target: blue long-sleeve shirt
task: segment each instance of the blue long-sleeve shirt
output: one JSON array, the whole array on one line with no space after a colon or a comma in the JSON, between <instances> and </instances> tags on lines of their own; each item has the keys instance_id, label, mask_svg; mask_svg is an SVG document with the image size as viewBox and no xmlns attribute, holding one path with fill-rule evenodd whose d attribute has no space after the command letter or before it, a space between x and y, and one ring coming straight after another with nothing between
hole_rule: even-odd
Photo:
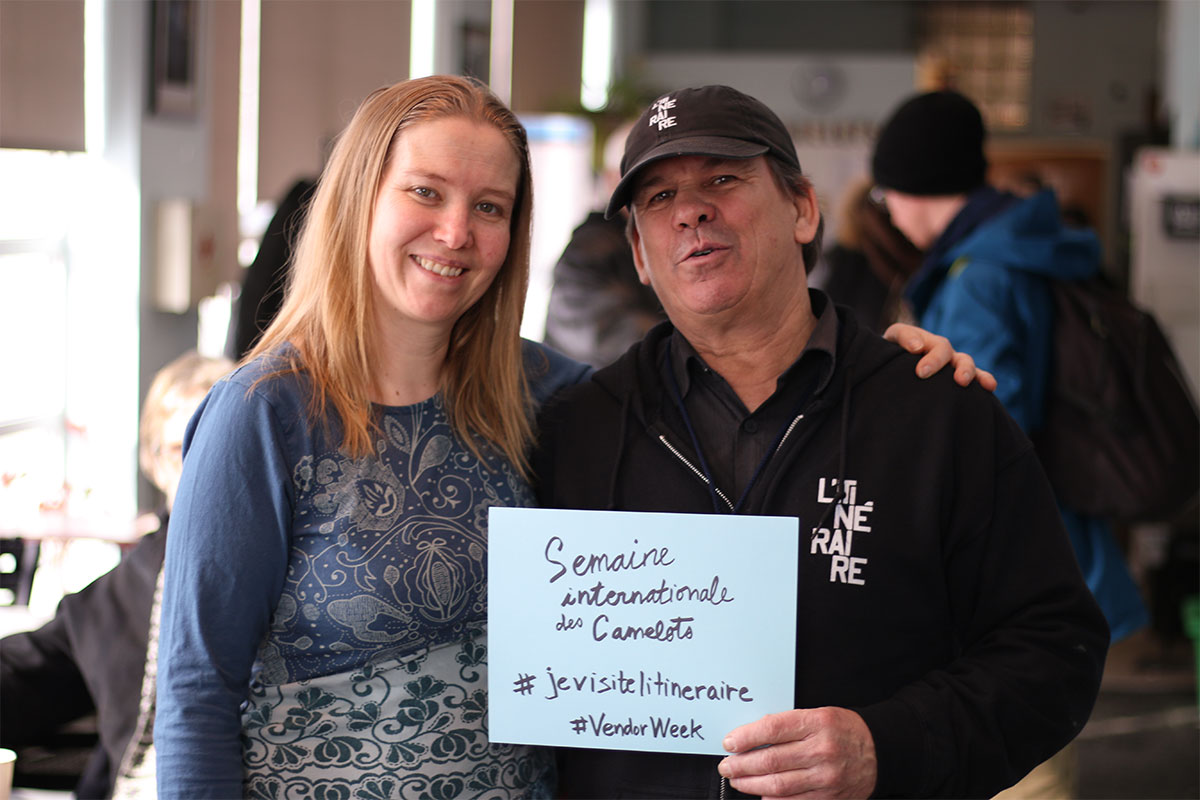
<instances>
[{"instance_id":1,"label":"blue long-sleeve shirt","mask_svg":"<svg viewBox=\"0 0 1200 800\"><path fill-rule=\"evenodd\" d=\"M255 383L271 366L261 359L242 368L214 388L194 416L185 441L185 465L172 520L167 556L160 646L155 741L160 797L234 797L242 795L241 709L251 682L274 685L351 670L383 655L401 655L463 637L465 628L486 618L485 576L487 508L494 505L531 505L531 488L500 455L477 460L451 430L440 394L413 406L381 408L381 429L372 458L351 459L339 452L337 426L307 423L305 379L290 374ZM581 380L589 369L539 345L525 342L527 372L538 403L560 386Z\"/></svg>"}]
</instances>

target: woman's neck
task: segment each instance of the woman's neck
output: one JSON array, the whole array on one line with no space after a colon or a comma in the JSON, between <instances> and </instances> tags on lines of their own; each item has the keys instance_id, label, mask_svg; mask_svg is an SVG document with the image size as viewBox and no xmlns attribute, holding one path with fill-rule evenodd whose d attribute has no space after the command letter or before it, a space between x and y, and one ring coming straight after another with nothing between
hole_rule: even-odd
<instances>
[{"instance_id":1,"label":"woman's neck","mask_svg":"<svg viewBox=\"0 0 1200 800\"><path fill-rule=\"evenodd\" d=\"M376 358L371 379L371 401L382 405L395 406L411 405L428 399L439 391L449 343L449 332L439 333L419 331L415 335L410 331L401 336L394 332L379 332Z\"/></svg>"}]
</instances>

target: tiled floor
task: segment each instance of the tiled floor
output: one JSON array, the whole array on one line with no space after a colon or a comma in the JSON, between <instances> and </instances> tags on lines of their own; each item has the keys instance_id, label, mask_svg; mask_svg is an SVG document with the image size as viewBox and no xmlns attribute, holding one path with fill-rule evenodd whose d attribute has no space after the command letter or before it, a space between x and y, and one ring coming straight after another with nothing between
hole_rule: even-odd
<instances>
[{"instance_id":1,"label":"tiled floor","mask_svg":"<svg viewBox=\"0 0 1200 800\"><path fill-rule=\"evenodd\" d=\"M1078 797L1082 800L1197 800L1200 796L1200 718L1197 711L1197 685L1191 641L1182 640L1165 647L1144 631L1114 646L1110 652L1101 693L1091 719L1077 740L1078 764Z\"/></svg>"}]
</instances>

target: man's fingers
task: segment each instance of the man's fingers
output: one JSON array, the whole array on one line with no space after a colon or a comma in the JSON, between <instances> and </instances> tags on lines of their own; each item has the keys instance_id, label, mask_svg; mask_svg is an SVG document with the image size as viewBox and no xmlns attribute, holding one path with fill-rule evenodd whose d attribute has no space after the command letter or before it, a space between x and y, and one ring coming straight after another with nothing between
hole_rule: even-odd
<instances>
[{"instance_id":1,"label":"man's fingers","mask_svg":"<svg viewBox=\"0 0 1200 800\"><path fill-rule=\"evenodd\" d=\"M726 738L726 748L736 752L719 763L718 770L739 791L769 798L805 795L867 798L873 789L876 777L875 751L870 732L860 717L852 711L832 706L813 709L799 709L766 716L757 721L733 730Z\"/></svg>"},{"instance_id":2,"label":"man's fingers","mask_svg":"<svg viewBox=\"0 0 1200 800\"><path fill-rule=\"evenodd\" d=\"M848 779L839 760L830 751L813 752L804 743L790 742L771 746L727 758L719 764L719 772L729 780L731 786L740 792L765 798L802 796L810 792L826 797L840 793L840 788Z\"/></svg>"},{"instance_id":3,"label":"man's fingers","mask_svg":"<svg viewBox=\"0 0 1200 800\"><path fill-rule=\"evenodd\" d=\"M732 779L766 775L794 770L805 769L816 763L815 757L807 753L802 746L790 742L759 748L745 753L728 756L718 764L718 772L725 777Z\"/></svg>"},{"instance_id":4,"label":"man's fingers","mask_svg":"<svg viewBox=\"0 0 1200 800\"><path fill-rule=\"evenodd\" d=\"M742 792L763 796L788 796L812 789L820 784L816 774L819 770L820 764L813 754L807 753L804 746L794 741L760 748L724 759L718 766L719 773L729 779L732 786Z\"/></svg>"},{"instance_id":5,"label":"man's fingers","mask_svg":"<svg viewBox=\"0 0 1200 800\"><path fill-rule=\"evenodd\" d=\"M917 367L917 373L919 377L924 378L931 376L953 360L956 364L965 363L958 360L964 355L969 362L973 376L974 360L965 354L955 353L948 340L942 337L938 339L918 362ZM912 352L920 352L919 349Z\"/></svg>"},{"instance_id":6,"label":"man's fingers","mask_svg":"<svg viewBox=\"0 0 1200 800\"><path fill-rule=\"evenodd\" d=\"M954 378L957 383L962 386L968 386L975 379L977 371L973 358L966 353L958 352L953 355L952 362L954 369Z\"/></svg>"},{"instance_id":7,"label":"man's fingers","mask_svg":"<svg viewBox=\"0 0 1200 800\"><path fill-rule=\"evenodd\" d=\"M918 353L924 350L924 342L921 329L905 323L893 323L884 333L884 338L897 344L912 353Z\"/></svg>"},{"instance_id":8,"label":"man's fingers","mask_svg":"<svg viewBox=\"0 0 1200 800\"><path fill-rule=\"evenodd\" d=\"M768 745L800 739L807 733L809 727L806 723L806 713L800 709L773 714L768 714L756 721L736 728L727 735L723 742L724 749L731 753L743 753Z\"/></svg>"}]
</instances>

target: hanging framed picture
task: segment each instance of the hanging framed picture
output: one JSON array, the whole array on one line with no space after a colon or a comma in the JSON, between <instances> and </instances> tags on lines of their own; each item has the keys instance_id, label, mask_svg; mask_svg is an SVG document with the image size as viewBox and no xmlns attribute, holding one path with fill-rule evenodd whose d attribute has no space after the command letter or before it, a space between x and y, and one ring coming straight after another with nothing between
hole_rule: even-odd
<instances>
[{"instance_id":1,"label":"hanging framed picture","mask_svg":"<svg viewBox=\"0 0 1200 800\"><path fill-rule=\"evenodd\" d=\"M150 50L153 61L151 71L150 112L156 115L191 118L195 115L197 102L196 61L198 17L198 3L194 0L154 0L151 4L152 41Z\"/></svg>"}]
</instances>

